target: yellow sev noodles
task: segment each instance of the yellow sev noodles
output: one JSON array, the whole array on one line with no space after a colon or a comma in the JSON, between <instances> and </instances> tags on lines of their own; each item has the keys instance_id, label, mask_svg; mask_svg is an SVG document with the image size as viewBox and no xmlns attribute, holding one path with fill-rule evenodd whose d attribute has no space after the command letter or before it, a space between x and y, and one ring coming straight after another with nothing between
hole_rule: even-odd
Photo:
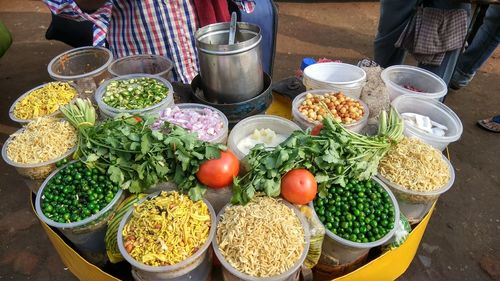
<instances>
[{"instance_id":1,"label":"yellow sev noodles","mask_svg":"<svg viewBox=\"0 0 500 281\"><path fill-rule=\"evenodd\" d=\"M7 148L7 155L10 160L14 162L26 164L33 164L40 163L55 159L61 156L76 145L77 141L77 133L75 129L69 122L59 119L51 117L43 117L30 122L24 127L24 131L12 135L13 137Z\"/></svg>"},{"instance_id":2,"label":"yellow sev noodles","mask_svg":"<svg viewBox=\"0 0 500 281\"><path fill-rule=\"evenodd\" d=\"M207 241L209 234L211 222L211 218L207 205L202 201L193 202L189 197L175 192L168 192L162 191L160 195L135 206L131 218L123 229L124 245L128 253L136 260L147 265L154 266L174 265L186 259L191 256Z\"/></svg>"},{"instance_id":3,"label":"yellow sev noodles","mask_svg":"<svg viewBox=\"0 0 500 281\"><path fill-rule=\"evenodd\" d=\"M427 192L436 190L442 187L449 181L450 177L449 167L446 162L442 159L442 153L431 146L415 138L404 138L402 141L389 151L379 164L379 172L387 179L409 190L421 192Z\"/></svg>"},{"instance_id":4,"label":"yellow sev noodles","mask_svg":"<svg viewBox=\"0 0 500 281\"><path fill-rule=\"evenodd\" d=\"M278 275L287 271L295 264L300 257L304 249L304 231L300 221L292 209L272 198L266 197L258 197L244 206L231 206L225 209L225 212L217 227L216 237L220 252L231 266L243 273L256 277L268 277Z\"/></svg>"},{"instance_id":5,"label":"yellow sev noodles","mask_svg":"<svg viewBox=\"0 0 500 281\"><path fill-rule=\"evenodd\" d=\"M66 105L77 95L77 91L70 85L64 82L51 82L46 85L38 89L32 91L17 103L14 109L14 114L16 118L23 119L32 119L48 115L58 110L61 105Z\"/></svg>"}]
</instances>

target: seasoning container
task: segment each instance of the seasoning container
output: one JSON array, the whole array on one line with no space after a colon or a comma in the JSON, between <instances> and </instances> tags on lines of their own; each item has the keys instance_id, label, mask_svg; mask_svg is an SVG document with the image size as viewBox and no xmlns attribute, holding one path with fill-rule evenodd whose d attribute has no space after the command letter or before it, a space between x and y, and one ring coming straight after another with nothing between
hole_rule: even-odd
<instances>
[{"instance_id":1,"label":"seasoning container","mask_svg":"<svg viewBox=\"0 0 500 281\"><path fill-rule=\"evenodd\" d=\"M450 144L460 139L463 131L463 126L459 117L448 107L442 103L436 100L412 95L404 95L398 97L392 101L392 106L400 113L416 113L422 115L427 116L432 120L447 127L446 132L444 136L437 136L426 133L412 126L405 123L404 134L409 137L415 137L421 140L439 150L442 151Z\"/></svg>"},{"instance_id":2,"label":"seasoning container","mask_svg":"<svg viewBox=\"0 0 500 281\"><path fill-rule=\"evenodd\" d=\"M207 142L225 144L228 136L228 120L224 114L219 110L213 107L207 105L192 103L184 103L176 105L174 108L167 108L159 113L159 117L152 127L158 127L165 121L175 124L188 130L192 129L195 132L200 130L203 131L203 136L199 135L199 139ZM195 120L197 115L201 119L207 114L213 115L212 117L218 116L219 121L215 122L202 122L203 120ZM194 124L195 122L204 123L203 125L209 128L200 128L198 124ZM182 120L177 120L175 115L180 113L182 116ZM208 131L213 129L212 136L209 136ZM174 112L176 106L181 112ZM196 114L196 116L192 115Z\"/></svg>"},{"instance_id":3,"label":"seasoning container","mask_svg":"<svg viewBox=\"0 0 500 281\"><path fill-rule=\"evenodd\" d=\"M387 88L389 95L391 101L401 95L417 95L426 98L439 100L447 94L447 85L439 76L427 70L418 67L406 65L394 65L382 70L381 77Z\"/></svg>"},{"instance_id":4,"label":"seasoning container","mask_svg":"<svg viewBox=\"0 0 500 281\"><path fill-rule=\"evenodd\" d=\"M200 68L200 75L207 100L211 102L222 103L235 103L247 101L255 97L261 93L264 88L261 45L262 37L260 27L253 24L241 22L237 23L236 40L234 44L228 44L230 22L207 25L197 30L195 34Z\"/></svg>"},{"instance_id":5,"label":"seasoning container","mask_svg":"<svg viewBox=\"0 0 500 281\"><path fill-rule=\"evenodd\" d=\"M291 135L294 131L301 130L301 129L298 125L287 119L278 116L268 115L256 115L244 119L241 121L232 129L228 139L228 149L232 151L240 161L247 155L238 148L238 144L246 137L252 134L254 130L265 129L269 129L273 131L277 134L283 135L287 137Z\"/></svg>"},{"instance_id":6,"label":"seasoning container","mask_svg":"<svg viewBox=\"0 0 500 281\"><path fill-rule=\"evenodd\" d=\"M203 202L207 205L211 220L210 229L207 240L195 253L183 261L173 265L159 266L152 266L144 264L136 260L125 250L123 232L125 226L129 221L134 210L133 208L125 214L118 228L117 239L119 249L125 260L131 264L132 268L133 279L145 281L162 280L175 281L210 280L210 276L212 267L212 249L209 247L215 235L216 227L216 218L214 210L207 200L203 198ZM138 205L157 196L162 192L155 192L139 202Z\"/></svg>"},{"instance_id":7,"label":"seasoning container","mask_svg":"<svg viewBox=\"0 0 500 281\"><path fill-rule=\"evenodd\" d=\"M7 150L8 147L15 135L22 133L26 128L21 128L8 138L4 144L2 148L2 157L5 162L9 165L15 168L18 173L23 177L23 179L33 193L37 193L44 180L56 169L56 163L64 159L70 159L77 148L77 144L59 157L43 162L30 164L20 163L13 161L8 157Z\"/></svg>"},{"instance_id":8,"label":"seasoning container","mask_svg":"<svg viewBox=\"0 0 500 281\"><path fill-rule=\"evenodd\" d=\"M310 93L314 96L328 94L335 91L329 90L310 90L312 91L307 91L295 97L292 103L292 109L293 121L297 124L303 129L311 128L321 123L319 121L311 122L305 118L303 114L298 110L304 100L306 99L306 95ZM368 107L363 101L350 97L355 101L362 105L363 109L363 115L360 120L354 122L349 124L342 124L345 128L357 133L361 132L364 129L368 122L369 111Z\"/></svg>"},{"instance_id":9,"label":"seasoning container","mask_svg":"<svg viewBox=\"0 0 500 281\"><path fill-rule=\"evenodd\" d=\"M111 75L115 77L133 74L148 74L158 76L163 78L169 81L169 82L173 82L173 63L171 60L164 56L149 54L140 54L138 55L132 55L119 58L114 61L108 66L108 70Z\"/></svg>"},{"instance_id":10,"label":"seasoning container","mask_svg":"<svg viewBox=\"0 0 500 281\"><path fill-rule=\"evenodd\" d=\"M54 82L49 82L36 87L26 92L14 101L9 110L9 116L11 120L20 124L25 124L30 122L36 120L36 118L28 119L23 119L16 117L15 113L15 109L21 101L30 95L33 91L41 89ZM74 97L67 103L66 104L69 104L75 100L79 95L81 91L81 90L76 84L67 82L72 89L74 89L76 93ZM56 117L60 115L62 115L59 109L52 113L39 117ZM59 105L61 106L66 105L64 104Z\"/></svg>"},{"instance_id":11,"label":"seasoning container","mask_svg":"<svg viewBox=\"0 0 500 281\"><path fill-rule=\"evenodd\" d=\"M68 223L62 223L56 222L46 217L41 209L44 202L44 190L53 177L55 177L59 172L70 164L77 161L73 161L51 173L43 183L37 193L35 201L35 208L38 218L49 226L57 228L76 248L83 257L97 266L103 266L107 260L105 245L105 235L107 227L107 223L113 215L123 198L123 190L119 189L109 204L98 212L82 220Z\"/></svg>"},{"instance_id":12,"label":"seasoning container","mask_svg":"<svg viewBox=\"0 0 500 281\"><path fill-rule=\"evenodd\" d=\"M119 114L125 113L133 115L134 114L138 114L153 115L166 108L173 106L174 102L173 97L174 93L172 85L166 80L160 77L152 75L144 74L132 74L130 75L120 76L108 80L99 86L96 92L95 97L101 115L107 118L113 118ZM165 98L161 101L151 106L145 108L139 109L120 109L112 107L107 104L103 101L106 93L107 87L111 82L116 81L133 79L136 78L149 78L154 79L158 81L162 84L168 89L168 93Z\"/></svg>"},{"instance_id":13,"label":"seasoning container","mask_svg":"<svg viewBox=\"0 0 500 281\"><path fill-rule=\"evenodd\" d=\"M343 238L333 233L327 228L325 226L326 235L324 238L322 248L322 254L336 260L340 266L355 262L360 258L367 255L368 251L372 248L382 245L391 239L394 234L396 225L399 220L400 214L398 202L388 187L378 178L371 178L376 182L387 192L392 202L394 209L393 228L388 233L378 240L376 241L365 243L354 242ZM309 206L314 210L314 203L310 201ZM314 215L319 219L315 210Z\"/></svg>"},{"instance_id":14,"label":"seasoning container","mask_svg":"<svg viewBox=\"0 0 500 281\"><path fill-rule=\"evenodd\" d=\"M80 87L82 96L93 100L93 95L96 89L104 80L109 78L110 74L107 70L113 59L111 51L103 47L89 46L75 48L67 51L57 56L51 60L47 67L48 72L51 78L58 81L72 81Z\"/></svg>"},{"instance_id":15,"label":"seasoning container","mask_svg":"<svg viewBox=\"0 0 500 281\"><path fill-rule=\"evenodd\" d=\"M336 92L341 91L348 96L358 99L360 98L361 92L366 82L366 72L361 68L357 66L349 64L336 62L328 62L326 63L316 63L306 67L303 72L303 83L307 90L326 89Z\"/></svg>"},{"instance_id":16,"label":"seasoning container","mask_svg":"<svg viewBox=\"0 0 500 281\"><path fill-rule=\"evenodd\" d=\"M301 212L296 207L284 200L279 201L284 204L289 208L292 209L295 214L299 219L304 231L304 240L305 242L303 251L300 257L290 269L281 274L269 277L263 277L261 278L248 275L237 270L225 259L219 248L219 245L216 238L213 239L212 245L216 256L222 265L222 273L224 281L294 281L298 280L303 262L306 258L310 244L310 240L309 225ZM219 213L217 216L217 226L223 217L226 209L232 205L228 203Z\"/></svg>"},{"instance_id":17,"label":"seasoning container","mask_svg":"<svg viewBox=\"0 0 500 281\"><path fill-rule=\"evenodd\" d=\"M396 198L397 199L400 211L405 215L409 222L413 224L421 221L441 195L447 191L452 187L455 180L455 173L450 161L443 155L443 159L448 166L450 178L446 184L436 190L425 192L414 191L392 182L379 173L377 177L388 186Z\"/></svg>"}]
</instances>

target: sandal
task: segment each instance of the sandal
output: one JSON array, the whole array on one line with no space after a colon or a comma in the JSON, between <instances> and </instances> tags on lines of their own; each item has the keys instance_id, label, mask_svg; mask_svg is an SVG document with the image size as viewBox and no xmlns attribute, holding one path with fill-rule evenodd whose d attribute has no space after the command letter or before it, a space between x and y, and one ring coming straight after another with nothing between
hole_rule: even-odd
<instances>
[{"instance_id":1,"label":"sandal","mask_svg":"<svg viewBox=\"0 0 500 281\"><path fill-rule=\"evenodd\" d=\"M486 119L482 120L478 120L477 124L483 128L491 132L500 133L500 115L498 115L491 118Z\"/></svg>"}]
</instances>

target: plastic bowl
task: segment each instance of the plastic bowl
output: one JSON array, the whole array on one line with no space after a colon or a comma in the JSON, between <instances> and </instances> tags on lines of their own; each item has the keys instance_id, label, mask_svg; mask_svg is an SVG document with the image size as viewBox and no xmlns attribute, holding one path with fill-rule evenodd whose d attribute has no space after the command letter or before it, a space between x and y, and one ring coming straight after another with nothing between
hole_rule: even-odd
<instances>
[{"instance_id":1,"label":"plastic bowl","mask_svg":"<svg viewBox=\"0 0 500 281\"><path fill-rule=\"evenodd\" d=\"M405 127L404 134L409 137L415 137L421 140L439 150L442 151L451 143L456 141L461 137L463 130L463 126L459 117L448 107L439 101L412 95L404 95L398 97L392 101L392 106L400 113L415 113L427 116L432 120L447 127L446 135L441 137L428 134L412 126L405 123Z\"/></svg>"},{"instance_id":2,"label":"plastic bowl","mask_svg":"<svg viewBox=\"0 0 500 281\"><path fill-rule=\"evenodd\" d=\"M349 64L334 62L327 63L317 63L309 66L304 69L303 79L303 83L307 90L322 89L327 89L335 91L340 91L349 96L359 99L363 87L366 81L366 72L361 68L357 66Z\"/></svg>"},{"instance_id":3,"label":"plastic bowl","mask_svg":"<svg viewBox=\"0 0 500 281\"><path fill-rule=\"evenodd\" d=\"M19 102L29 95L30 93L43 87L53 82L48 82L50 83L45 83L34 88L26 92L16 99L11 106L9 110L9 116L11 120L18 123L23 125L28 123L37 119L38 118L30 119L20 119L15 116L14 111L17 104ZM68 104L72 103L79 95L80 93L79 87L73 83L69 83L71 87L75 89L77 94L75 96ZM59 109L52 113L44 116L39 116L42 117L56 117L61 115L61 113Z\"/></svg>"},{"instance_id":4,"label":"plastic bowl","mask_svg":"<svg viewBox=\"0 0 500 281\"><path fill-rule=\"evenodd\" d=\"M52 79L60 81L74 81L82 90L82 94L86 94L91 98L98 85L111 76L107 70L113 60L113 56L110 50L100 47L87 46L69 50L57 56L49 63L47 68L50 76Z\"/></svg>"},{"instance_id":5,"label":"plastic bowl","mask_svg":"<svg viewBox=\"0 0 500 281\"><path fill-rule=\"evenodd\" d=\"M156 114L160 111L166 108L174 105L174 98L173 100L174 93L172 85L168 81L163 78L157 76L146 74L132 74L113 78L108 80L99 86L95 94L95 99L97 103L100 113L105 117L110 118L114 118L116 115L124 113L132 114L145 114L149 115ZM105 96L107 86L113 81L133 79L134 78L150 78L158 80L168 88L168 95L160 102L152 106L146 108L129 110L113 108L106 104L103 100L104 94Z\"/></svg>"},{"instance_id":6,"label":"plastic bowl","mask_svg":"<svg viewBox=\"0 0 500 281\"><path fill-rule=\"evenodd\" d=\"M148 74L158 76L163 78L171 82L173 81L173 62L169 59L164 56L148 54L141 54L139 55L132 55L119 58L114 61L109 65L108 70L110 74L114 77L122 76L132 74Z\"/></svg>"},{"instance_id":7,"label":"plastic bowl","mask_svg":"<svg viewBox=\"0 0 500 281\"><path fill-rule=\"evenodd\" d=\"M315 90L307 91L295 97L292 103L292 111L293 121L297 124L303 129L311 128L320 123L321 122L310 122L297 110L305 98L306 94L310 93L314 95L323 95L327 93L332 93L332 90L322 90ZM363 106L364 112L362 118L358 121L347 125L341 124L346 128L352 131L357 133L361 132L368 122L369 110L368 106L364 102L359 99L353 98Z\"/></svg>"},{"instance_id":8,"label":"plastic bowl","mask_svg":"<svg viewBox=\"0 0 500 281\"><path fill-rule=\"evenodd\" d=\"M129 255L124 246L123 239L123 231L125 224L129 221L134 208L131 208L123 217L118 228L117 239L119 249L125 260L131 264L133 271L136 275L140 276L140 280L207 280L210 275L212 264L212 255L209 247L215 235L216 229L216 218L215 213L210 203L206 199L202 199L208 207L211 219L211 228L207 240L194 254L183 261L174 265L160 266L152 266L146 265L136 260L131 256ZM136 204L140 204L157 196L162 192L160 191L151 194Z\"/></svg>"},{"instance_id":9,"label":"plastic bowl","mask_svg":"<svg viewBox=\"0 0 500 281\"><path fill-rule=\"evenodd\" d=\"M395 65L382 70L381 77L387 88L389 95L391 101L401 95L415 95L427 98L435 99L439 99L445 96L447 92L447 85L440 77L429 71L418 67L406 65ZM423 92L418 92L403 88L407 85L414 87L421 90Z\"/></svg>"},{"instance_id":10,"label":"plastic bowl","mask_svg":"<svg viewBox=\"0 0 500 281\"><path fill-rule=\"evenodd\" d=\"M440 196L451 188L455 180L455 172L449 160L443 155L443 158L449 167L450 178L447 184L436 190L428 192L424 192L412 191L392 182L379 173L377 177L381 180L391 189L397 200L401 211L408 219L411 224L420 222Z\"/></svg>"},{"instance_id":11,"label":"plastic bowl","mask_svg":"<svg viewBox=\"0 0 500 281\"><path fill-rule=\"evenodd\" d=\"M45 188L51 179L61 170L71 163L77 162L73 161L56 170L44 181L36 196L35 209L39 218L48 225L56 228L60 230L66 238L70 240L83 256L89 261L100 266L106 264L107 258L104 239L107 228L107 223L123 198L123 190L119 189L110 203L104 208L97 213L78 222L64 223L58 223L46 217L41 208L44 198L42 196Z\"/></svg>"},{"instance_id":12,"label":"plastic bowl","mask_svg":"<svg viewBox=\"0 0 500 281\"><path fill-rule=\"evenodd\" d=\"M264 129L268 128L279 134L287 136L291 135L294 131L301 130L301 129L298 125L287 119L278 116L268 115L256 115L244 119L241 121L232 129L228 139L228 149L232 151L236 155L239 160L243 159L246 155L242 151L238 149L238 143L243 139L249 135L256 129Z\"/></svg>"},{"instance_id":13,"label":"plastic bowl","mask_svg":"<svg viewBox=\"0 0 500 281\"><path fill-rule=\"evenodd\" d=\"M217 113L220 117L220 119L222 119L223 124L223 128L220 133L209 140L206 141L209 142L214 143L227 144L226 143L228 136L228 125L229 125L227 117L219 110L213 107L206 105L194 103L184 103L175 105L176 106L180 109L184 111L193 111L201 113L203 113L203 111L207 109ZM161 111L160 114L161 116Z\"/></svg>"},{"instance_id":14,"label":"plastic bowl","mask_svg":"<svg viewBox=\"0 0 500 281\"><path fill-rule=\"evenodd\" d=\"M14 162L9 158L7 153L7 149L14 136L24 131L26 129L21 128L8 138L4 144L2 148L2 157L5 162L10 165L14 167L19 174L28 179L36 181L34 184L30 184L30 188L33 192L37 192L38 188L47 177L52 172L56 169L56 163L63 159L69 159L76 150L78 145L76 145L63 154L61 156L51 160L39 163L29 164Z\"/></svg>"},{"instance_id":15,"label":"plastic bowl","mask_svg":"<svg viewBox=\"0 0 500 281\"><path fill-rule=\"evenodd\" d=\"M386 185L380 179L373 177L372 179L380 185L389 195L393 204L394 210L394 225L393 229L380 239L376 241L367 243L360 243L351 241L343 238L333 233L325 227L326 236L324 238L322 248L322 254L335 259L338 260L340 265L352 263L361 257L367 254L370 249L382 245L391 239L396 231L396 227L400 218L400 212L398 202L394 195ZM313 201L308 204L314 211L317 221L320 221L314 209Z\"/></svg>"},{"instance_id":16,"label":"plastic bowl","mask_svg":"<svg viewBox=\"0 0 500 281\"><path fill-rule=\"evenodd\" d=\"M240 272L228 263L220 251L218 245L217 238L214 238L212 244L216 256L222 265L222 273L224 281L240 281L238 280L247 281L293 281L297 280L300 270L309 250L310 242L309 224L302 214L296 207L284 200L280 201L294 211L294 212L299 219L304 229L304 236L305 243L303 253L294 265L287 271L281 274L275 276L263 278L256 277ZM217 216L217 225L223 216L226 208L232 205L228 203L219 213Z\"/></svg>"}]
</instances>

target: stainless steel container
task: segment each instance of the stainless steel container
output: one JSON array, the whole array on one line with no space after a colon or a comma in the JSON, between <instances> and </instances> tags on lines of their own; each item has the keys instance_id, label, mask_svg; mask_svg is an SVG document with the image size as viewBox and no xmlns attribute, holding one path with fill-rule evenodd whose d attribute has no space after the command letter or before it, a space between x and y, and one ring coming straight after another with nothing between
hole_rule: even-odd
<instances>
[{"instance_id":1,"label":"stainless steel container","mask_svg":"<svg viewBox=\"0 0 500 281\"><path fill-rule=\"evenodd\" d=\"M260 28L256 25L241 22L237 24L236 43L228 46L229 32L229 23L219 23L206 26L198 30L195 35L200 67L200 74L204 89L206 98L212 102L225 103L233 103L246 101L260 94L264 87L262 63L261 59L262 55L261 44L262 36L260 32Z\"/></svg>"}]
</instances>

